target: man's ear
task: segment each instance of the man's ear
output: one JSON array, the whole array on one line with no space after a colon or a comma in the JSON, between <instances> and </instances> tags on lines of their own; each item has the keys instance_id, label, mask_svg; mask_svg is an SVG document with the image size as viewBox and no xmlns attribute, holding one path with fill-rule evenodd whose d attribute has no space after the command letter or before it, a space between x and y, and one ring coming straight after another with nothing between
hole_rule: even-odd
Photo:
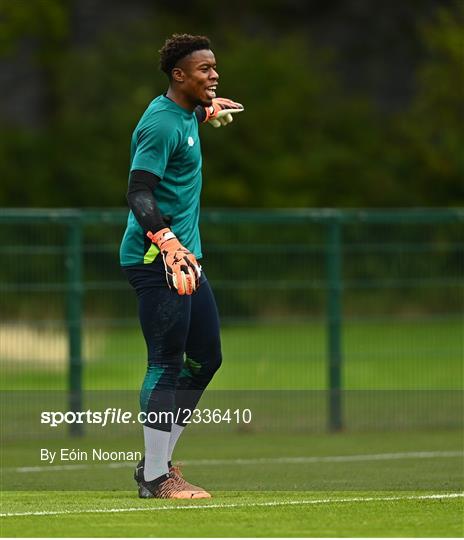
<instances>
[{"instance_id":1,"label":"man's ear","mask_svg":"<svg viewBox=\"0 0 464 540\"><path fill-rule=\"evenodd\" d=\"M184 73L182 69L177 67L172 69L172 78L175 82L180 83L184 82Z\"/></svg>"}]
</instances>

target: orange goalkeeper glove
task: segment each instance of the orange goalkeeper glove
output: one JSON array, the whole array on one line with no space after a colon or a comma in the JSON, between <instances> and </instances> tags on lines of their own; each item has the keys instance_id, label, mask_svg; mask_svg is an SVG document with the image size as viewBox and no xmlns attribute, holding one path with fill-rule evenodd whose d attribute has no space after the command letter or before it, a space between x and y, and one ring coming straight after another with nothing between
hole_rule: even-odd
<instances>
[{"instance_id":1,"label":"orange goalkeeper glove","mask_svg":"<svg viewBox=\"0 0 464 540\"><path fill-rule=\"evenodd\" d=\"M167 281L169 288L175 288L179 295L190 295L198 288L201 274L201 267L198 263L194 255L182 245L172 231L168 228L164 228L156 233L147 232L147 236L151 241L157 245L163 257Z\"/></svg>"},{"instance_id":2,"label":"orange goalkeeper glove","mask_svg":"<svg viewBox=\"0 0 464 540\"><path fill-rule=\"evenodd\" d=\"M216 128L227 125L233 121L233 114L244 111L243 105L226 98L213 98L211 106L205 107L206 113L206 117L204 121L209 123Z\"/></svg>"}]
</instances>

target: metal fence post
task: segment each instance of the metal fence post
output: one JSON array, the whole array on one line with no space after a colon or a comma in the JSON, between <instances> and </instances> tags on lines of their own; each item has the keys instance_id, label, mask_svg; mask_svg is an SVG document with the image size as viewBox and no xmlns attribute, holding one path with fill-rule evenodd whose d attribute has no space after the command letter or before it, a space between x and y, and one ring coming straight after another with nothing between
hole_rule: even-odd
<instances>
[{"instance_id":1,"label":"metal fence post","mask_svg":"<svg viewBox=\"0 0 464 540\"><path fill-rule=\"evenodd\" d=\"M83 291L82 278L82 225L79 217L68 224L68 238L66 263L67 273L67 322L69 353L69 370L68 377L69 399L69 410L76 411L82 410L82 295ZM70 427L70 434L76 436L83 434L82 424L72 423Z\"/></svg>"},{"instance_id":2,"label":"metal fence post","mask_svg":"<svg viewBox=\"0 0 464 540\"><path fill-rule=\"evenodd\" d=\"M342 379L342 340L341 336L342 324L342 255L341 224L337 216L328 222L327 265L327 322L328 354L328 380L329 384L328 401L329 416L328 421L328 430L333 431L339 431L343 428L341 395Z\"/></svg>"}]
</instances>

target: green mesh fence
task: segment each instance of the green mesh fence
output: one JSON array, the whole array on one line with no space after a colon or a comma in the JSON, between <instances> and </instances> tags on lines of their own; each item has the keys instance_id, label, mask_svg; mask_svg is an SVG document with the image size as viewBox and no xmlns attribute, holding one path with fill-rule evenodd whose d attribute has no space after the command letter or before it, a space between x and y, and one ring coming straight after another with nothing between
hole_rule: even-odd
<instances>
[{"instance_id":1,"label":"green mesh fence","mask_svg":"<svg viewBox=\"0 0 464 540\"><path fill-rule=\"evenodd\" d=\"M464 209L378 211L360 210L202 211L203 267L214 290L221 316L224 363L210 386L212 399L226 391L262 396L260 402L267 411L273 411L272 399L278 400L272 420L278 428L289 423L286 404L295 402L302 412L297 428L360 429L457 426L462 422L464 270ZM118 249L128 212L118 211L30 210L2 210L0 214L1 306L0 356L3 392L25 392L24 408L34 391L61 390L70 408L79 409L86 391L137 391L144 374L146 359L145 345L138 326L135 296L118 265ZM312 412L312 423L301 420L308 405Z\"/></svg>"}]
</instances>

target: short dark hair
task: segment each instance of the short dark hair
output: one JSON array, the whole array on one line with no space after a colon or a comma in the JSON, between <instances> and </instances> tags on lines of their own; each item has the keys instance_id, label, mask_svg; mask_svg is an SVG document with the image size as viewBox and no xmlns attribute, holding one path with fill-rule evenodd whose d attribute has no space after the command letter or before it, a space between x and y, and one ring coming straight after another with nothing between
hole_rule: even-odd
<instances>
[{"instance_id":1,"label":"short dark hair","mask_svg":"<svg viewBox=\"0 0 464 540\"><path fill-rule=\"evenodd\" d=\"M210 49L210 40L205 36L196 36L188 34L173 34L170 38L166 39L165 43L159 51L160 55L160 69L171 78L171 71L176 65L178 61L195 51L200 50Z\"/></svg>"}]
</instances>

